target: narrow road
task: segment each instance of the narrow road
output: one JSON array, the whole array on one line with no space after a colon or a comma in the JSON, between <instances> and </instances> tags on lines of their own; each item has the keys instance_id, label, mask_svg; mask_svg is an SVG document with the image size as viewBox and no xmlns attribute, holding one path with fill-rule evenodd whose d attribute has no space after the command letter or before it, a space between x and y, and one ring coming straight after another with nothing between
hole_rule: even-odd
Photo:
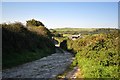
<instances>
[{"instance_id":1,"label":"narrow road","mask_svg":"<svg viewBox=\"0 0 120 80\"><path fill-rule=\"evenodd\" d=\"M2 78L53 78L57 76L59 74L64 72L67 67L71 64L72 60L72 55L69 53L65 51L63 52L65 53L62 53L58 51L57 52L51 55L40 59L35 61L24 64L10 69L3 70L2 73L3 71L2 76Z\"/></svg>"}]
</instances>

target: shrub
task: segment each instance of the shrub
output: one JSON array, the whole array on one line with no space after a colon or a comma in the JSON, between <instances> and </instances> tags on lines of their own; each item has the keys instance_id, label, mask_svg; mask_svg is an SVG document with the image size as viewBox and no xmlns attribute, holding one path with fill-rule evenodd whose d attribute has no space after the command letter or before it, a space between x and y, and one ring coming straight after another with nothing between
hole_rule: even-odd
<instances>
[{"instance_id":1,"label":"shrub","mask_svg":"<svg viewBox=\"0 0 120 80\"><path fill-rule=\"evenodd\" d=\"M37 59L42 58L40 57L46 56L55 52L55 47L52 40L51 39L50 33L51 34L47 28L43 27L39 27L39 30L35 27L31 29L29 29L20 23L12 23L10 24L3 24L2 27L2 51L3 55L2 53L3 59L2 57L3 61L3 68L6 68L14 66L27 62ZM40 51L38 52L35 51Z\"/></svg>"},{"instance_id":2,"label":"shrub","mask_svg":"<svg viewBox=\"0 0 120 80\"><path fill-rule=\"evenodd\" d=\"M64 41L60 43L60 47L65 50L67 50L67 40L62 40Z\"/></svg>"},{"instance_id":3,"label":"shrub","mask_svg":"<svg viewBox=\"0 0 120 80\"><path fill-rule=\"evenodd\" d=\"M41 22L34 19L26 21L26 26L30 27L39 26L43 26L45 25Z\"/></svg>"},{"instance_id":4,"label":"shrub","mask_svg":"<svg viewBox=\"0 0 120 80\"><path fill-rule=\"evenodd\" d=\"M75 41L73 41L73 44L69 39L68 42L68 47L76 51L77 53L75 57L75 61L74 59L73 64L73 65L77 66L76 65L80 67L82 71L85 78L118 78L119 76L118 77L119 71L118 67L119 65L119 61L120 61L118 56L119 52L118 47L119 47L118 42L118 37L120 37L118 32L120 31L116 30L111 30L113 31L108 30L110 31L109 34L102 33L100 34L93 34L89 36L84 37L86 38L79 39Z\"/></svg>"}]
</instances>

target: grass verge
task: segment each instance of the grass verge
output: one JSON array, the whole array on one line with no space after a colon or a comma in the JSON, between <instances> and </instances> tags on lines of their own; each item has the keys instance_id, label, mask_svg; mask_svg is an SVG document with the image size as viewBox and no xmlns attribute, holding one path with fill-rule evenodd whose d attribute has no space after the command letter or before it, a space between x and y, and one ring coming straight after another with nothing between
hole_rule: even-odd
<instances>
[{"instance_id":1,"label":"grass verge","mask_svg":"<svg viewBox=\"0 0 120 80\"><path fill-rule=\"evenodd\" d=\"M49 55L52 54L50 50L49 49L43 50L37 49L33 51L27 51L16 53L9 54L5 56L3 54L3 57L2 64L3 62L2 67L3 69L10 68L15 66L20 65L24 63L30 62L41 58Z\"/></svg>"}]
</instances>

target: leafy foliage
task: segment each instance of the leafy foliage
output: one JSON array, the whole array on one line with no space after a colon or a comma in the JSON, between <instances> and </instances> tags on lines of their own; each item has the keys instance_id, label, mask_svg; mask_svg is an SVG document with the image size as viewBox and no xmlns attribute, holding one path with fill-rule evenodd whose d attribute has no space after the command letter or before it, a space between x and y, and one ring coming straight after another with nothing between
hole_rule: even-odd
<instances>
[{"instance_id":1,"label":"leafy foliage","mask_svg":"<svg viewBox=\"0 0 120 80\"><path fill-rule=\"evenodd\" d=\"M26 23L27 21L26 26L32 27L37 26L43 26L45 25L41 22L34 19L26 21Z\"/></svg>"},{"instance_id":2,"label":"leafy foliage","mask_svg":"<svg viewBox=\"0 0 120 80\"><path fill-rule=\"evenodd\" d=\"M119 54L120 54L118 49L119 47L118 42L119 44L119 39L120 35L119 37L120 31L118 30L111 30L110 32L109 30L109 34L103 33L89 35L81 39L79 39L75 41L68 40L68 49L72 49L76 51L77 52L74 62L73 60L73 64L74 66L78 65L81 69L84 74L84 77L87 78L118 78L119 76L119 70L118 68L120 59L119 58Z\"/></svg>"},{"instance_id":3,"label":"leafy foliage","mask_svg":"<svg viewBox=\"0 0 120 80\"><path fill-rule=\"evenodd\" d=\"M42 26L43 27L39 27L39 31L38 28L34 27L35 28L30 28L30 29L26 27L20 23L12 23L10 24L2 24L2 48L3 56L2 54L3 58L3 68L6 68L14 66L30 61L41 58L41 57L46 56L55 52L55 47L52 40L51 41L51 36L49 35L51 35L50 31L46 28Z\"/></svg>"},{"instance_id":4,"label":"leafy foliage","mask_svg":"<svg viewBox=\"0 0 120 80\"><path fill-rule=\"evenodd\" d=\"M64 41L60 43L60 47L65 50L67 50L67 40L62 40Z\"/></svg>"},{"instance_id":5,"label":"leafy foliage","mask_svg":"<svg viewBox=\"0 0 120 80\"><path fill-rule=\"evenodd\" d=\"M72 66L79 66L81 70L83 73L84 78L118 78L119 76L119 64L120 60L119 55L120 53L119 48L120 48L119 44L120 30L116 29L112 29L108 28L109 29L100 28L102 29L97 29L92 31L88 31L84 32L84 34L82 34L82 38L80 38L76 40L72 40L68 38L65 38L61 40L61 38L57 38L62 44L65 39L67 42L67 44L63 47L67 46L68 51L75 53L75 59L72 64ZM63 32L59 29L59 32L63 33L63 36L66 32L63 31ZM74 34L71 32L69 33L67 30L67 35L68 34ZM79 33L79 31L76 32ZM83 33L83 30L82 32Z\"/></svg>"},{"instance_id":6,"label":"leafy foliage","mask_svg":"<svg viewBox=\"0 0 120 80\"><path fill-rule=\"evenodd\" d=\"M37 35L41 35L46 37L51 38L52 36L51 32L45 27L44 26L41 26L37 27L29 27L28 30L30 30L32 32L36 33Z\"/></svg>"}]
</instances>

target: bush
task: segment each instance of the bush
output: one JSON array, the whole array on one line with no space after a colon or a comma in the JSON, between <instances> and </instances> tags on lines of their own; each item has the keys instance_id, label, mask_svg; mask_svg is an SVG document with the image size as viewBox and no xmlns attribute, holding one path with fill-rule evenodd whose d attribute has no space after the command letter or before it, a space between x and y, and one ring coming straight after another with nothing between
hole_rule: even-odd
<instances>
[{"instance_id":1,"label":"bush","mask_svg":"<svg viewBox=\"0 0 120 80\"><path fill-rule=\"evenodd\" d=\"M42 58L40 57L46 56L55 52L55 47L50 35L51 34L47 28L43 27L39 27L39 30L36 29L36 27L29 29L25 27L25 26L20 23L13 23L9 24L2 24L2 51L3 55L2 53L3 59L3 68L6 68L14 66L27 62L37 59ZM36 52L36 50L38 51L40 52Z\"/></svg>"},{"instance_id":2,"label":"bush","mask_svg":"<svg viewBox=\"0 0 120 80\"><path fill-rule=\"evenodd\" d=\"M67 50L67 40L62 40L64 41L60 43L60 47L65 50Z\"/></svg>"},{"instance_id":3,"label":"bush","mask_svg":"<svg viewBox=\"0 0 120 80\"><path fill-rule=\"evenodd\" d=\"M53 35L56 37L63 37L63 34L57 33Z\"/></svg>"},{"instance_id":4,"label":"bush","mask_svg":"<svg viewBox=\"0 0 120 80\"><path fill-rule=\"evenodd\" d=\"M119 67L119 62L120 60L118 56L119 52L118 53L119 44L118 44L119 42L118 37L120 37L118 34L120 34L119 31L120 30L111 30L113 31L108 30L110 31L109 34L102 33L100 34L93 34L89 36L84 37L86 38L79 39L74 41L70 40L67 41L68 48L71 49L75 50L77 52L74 62L73 60L73 65L76 66L76 65L80 67L82 72L83 72L83 76L86 78L118 78L119 72L118 65Z\"/></svg>"},{"instance_id":5,"label":"bush","mask_svg":"<svg viewBox=\"0 0 120 80\"><path fill-rule=\"evenodd\" d=\"M26 26L30 27L39 26L43 26L45 25L41 22L34 19L26 21Z\"/></svg>"}]
</instances>

